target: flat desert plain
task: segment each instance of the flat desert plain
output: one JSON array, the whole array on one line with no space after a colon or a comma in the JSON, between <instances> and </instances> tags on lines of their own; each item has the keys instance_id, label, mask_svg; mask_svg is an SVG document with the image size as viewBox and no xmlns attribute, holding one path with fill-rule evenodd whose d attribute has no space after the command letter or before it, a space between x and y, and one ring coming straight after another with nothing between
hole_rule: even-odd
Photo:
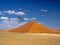
<instances>
[{"instance_id":1,"label":"flat desert plain","mask_svg":"<svg viewBox=\"0 0 60 45\"><path fill-rule=\"evenodd\" d=\"M51 34L39 33L18 33L6 32L0 32L0 45L60 45L60 34Z\"/></svg>"}]
</instances>

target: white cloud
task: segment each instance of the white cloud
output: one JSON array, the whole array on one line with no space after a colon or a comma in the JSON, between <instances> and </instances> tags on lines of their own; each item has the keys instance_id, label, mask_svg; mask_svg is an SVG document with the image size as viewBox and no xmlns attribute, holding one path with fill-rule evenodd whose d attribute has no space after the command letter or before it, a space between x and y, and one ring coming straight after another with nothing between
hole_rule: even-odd
<instances>
[{"instance_id":1,"label":"white cloud","mask_svg":"<svg viewBox=\"0 0 60 45\"><path fill-rule=\"evenodd\" d=\"M3 11L3 13L10 14L21 15L25 15L25 13L23 12L17 12L13 10L6 10L8 11Z\"/></svg>"},{"instance_id":2,"label":"white cloud","mask_svg":"<svg viewBox=\"0 0 60 45\"><path fill-rule=\"evenodd\" d=\"M24 18L24 20L29 20L29 18Z\"/></svg>"},{"instance_id":3,"label":"white cloud","mask_svg":"<svg viewBox=\"0 0 60 45\"><path fill-rule=\"evenodd\" d=\"M8 17L0 17L0 19L7 20L8 20Z\"/></svg>"},{"instance_id":4,"label":"white cloud","mask_svg":"<svg viewBox=\"0 0 60 45\"><path fill-rule=\"evenodd\" d=\"M39 22L39 24L44 24L41 22Z\"/></svg>"},{"instance_id":5,"label":"white cloud","mask_svg":"<svg viewBox=\"0 0 60 45\"><path fill-rule=\"evenodd\" d=\"M23 12L17 12L14 14L19 15L25 15L25 13Z\"/></svg>"},{"instance_id":6,"label":"white cloud","mask_svg":"<svg viewBox=\"0 0 60 45\"><path fill-rule=\"evenodd\" d=\"M36 20L36 18L31 18L31 20Z\"/></svg>"},{"instance_id":7,"label":"white cloud","mask_svg":"<svg viewBox=\"0 0 60 45\"><path fill-rule=\"evenodd\" d=\"M45 9L41 9L42 12L47 12L49 10Z\"/></svg>"}]
</instances>

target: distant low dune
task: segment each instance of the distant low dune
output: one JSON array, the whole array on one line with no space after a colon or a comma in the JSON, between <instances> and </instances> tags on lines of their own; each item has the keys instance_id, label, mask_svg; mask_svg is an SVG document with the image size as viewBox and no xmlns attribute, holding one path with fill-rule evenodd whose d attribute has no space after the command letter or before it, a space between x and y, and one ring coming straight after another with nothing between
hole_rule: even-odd
<instances>
[{"instance_id":1,"label":"distant low dune","mask_svg":"<svg viewBox=\"0 0 60 45\"><path fill-rule=\"evenodd\" d=\"M60 45L60 34L52 34L40 33L18 33L6 32L0 32L0 45Z\"/></svg>"}]
</instances>

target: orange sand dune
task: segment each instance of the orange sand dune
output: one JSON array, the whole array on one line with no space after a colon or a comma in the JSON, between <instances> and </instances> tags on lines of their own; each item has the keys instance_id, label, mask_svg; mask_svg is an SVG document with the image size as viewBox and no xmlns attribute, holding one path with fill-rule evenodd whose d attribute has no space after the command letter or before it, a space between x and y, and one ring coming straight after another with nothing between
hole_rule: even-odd
<instances>
[{"instance_id":1,"label":"orange sand dune","mask_svg":"<svg viewBox=\"0 0 60 45\"><path fill-rule=\"evenodd\" d=\"M59 31L56 30L47 28L36 22L32 20L33 21L31 21L27 23L22 26L12 29L9 30L9 32L15 32L28 33L57 33Z\"/></svg>"}]
</instances>

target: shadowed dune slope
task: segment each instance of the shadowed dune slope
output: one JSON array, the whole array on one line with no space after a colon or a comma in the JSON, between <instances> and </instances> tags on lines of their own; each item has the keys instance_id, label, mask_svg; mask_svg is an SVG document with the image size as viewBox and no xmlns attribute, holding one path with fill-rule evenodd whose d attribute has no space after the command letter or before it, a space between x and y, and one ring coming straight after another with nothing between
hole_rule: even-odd
<instances>
[{"instance_id":1,"label":"shadowed dune slope","mask_svg":"<svg viewBox=\"0 0 60 45\"><path fill-rule=\"evenodd\" d=\"M28 33L57 33L59 31L56 30L47 28L36 22L32 20L31 21L19 27L12 29L9 30L9 32L15 32Z\"/></svg>"}]
</instances>

